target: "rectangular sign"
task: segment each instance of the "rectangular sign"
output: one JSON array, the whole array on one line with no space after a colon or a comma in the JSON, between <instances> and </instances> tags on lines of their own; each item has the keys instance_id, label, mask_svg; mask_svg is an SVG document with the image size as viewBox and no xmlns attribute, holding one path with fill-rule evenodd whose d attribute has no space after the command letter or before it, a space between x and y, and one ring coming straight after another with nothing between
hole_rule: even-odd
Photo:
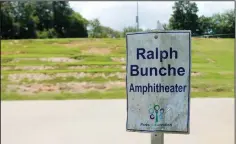
<instances>
[{"instance_id":1,"label":"rectangular sign","mask_svg":"<svg viewBox=\"0 0 236 144\"><path fill-rule=\"evenodd\" d=\"M127 56L126 65L126 70L127 74L126 81L127 105L127 121L126 128L128 131L151 132L149 133L158 132L166 132L189 133L189 116L190 96L191 56L191 31L183 30L185 31L164 31L154 32L132 33L128 33L126 36Z\"/></svg>"}]
</instances>

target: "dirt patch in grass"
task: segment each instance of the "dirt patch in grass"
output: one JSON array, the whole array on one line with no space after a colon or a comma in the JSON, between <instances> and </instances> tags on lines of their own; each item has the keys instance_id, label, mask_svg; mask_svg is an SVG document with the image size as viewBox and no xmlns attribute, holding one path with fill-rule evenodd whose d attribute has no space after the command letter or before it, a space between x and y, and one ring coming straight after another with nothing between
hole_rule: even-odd
<instances>
[{"instance_id":1,"label":"dirt patch in grass","mask_svg":"<svg viewBox=\"0 0 236 144\"><path fill-rule=\"evenodd\" d=\"M5 67L1 66L1 70L3 71L8 70L12 70L14 68L10 67Z\"/></svg>"},{"instance_id":2,"label":"dirt patch in grass","mask_svg":"<svg viewBox=\"0 0 236 144\"><path fill-rule=\"evenodd\" d=\"M91 67L83 65L84 66L69 66L68 69L86 69L91 68Z\"/></svg>"},{"instance_id":3,"label":"dirt patch in grass","mask_svg":"<svg viewBox=\"0 0 236 144\"><path fill-rule=\"evenodd\" d=\"M49 58L15 58L12 62L28 61L38 61L36 60L40 61L53 62L77 62L81 60L71 59L73 58L61 57L51 57Z\"/></svg>"},{"instance_id":4,"label":"dirt patch in grass","mask_svg":"<svg viewBox=\"0 0 236 144\"><path fill-rule=\"evenodd\" d=\"M50 70L57 69L60 67L52 66L1 66L1 70L5 71L14 70L25 70L29 71L40 70ZM124 70L125 70L126 67L125 66L117 65L109 65L105 66L95 65L89 65L91 66L85 65L81 65L77 66L70 66L65 69L76 70L93 69L99 68L106 69L120 69L120 68Z\"/></svg>"},{"instance_id":5,"label":"dirt patch in grass","mask_svg":"<svg viewBox=\"0 0 236 144\"><path fill-rule=\"evenodd\" d=\"M219 72L220 75L233 75L234 73L235 72L226 71L224 72Z\"/></svg>"},{"instance_id":6,"label":"dirt patch in grass","mask_svg":"<svg viewBox=\"0 0 236 144\"><path fill-rule=\"evenodd\" d=\"M84 54L88 54L103 55L110 54L111 52L112 51L108 48L88 48L90 49L82 50L80 51Z\"/></svg>"},{"instance_id":7,"label":"dirt patch in grass","mask_svg":"<svg viewBox=\"0 0 236 144\"><path fill-rule=\"evenodd\" d=\"M10 62L16 63L14 62L27 61L34 61L39 59L35 58L15 58Z\"/></svg>"},{"instance_id":8,"label":"dirt patch in grass","mask_svg":"<svg viewBox=\"0 0 236 144\"><path fill-rule=\"evenodd\" d=\"M2 70L31 70L29 71L38 70L47 70L54 69L57 67L49 66L17 66L13 67L1 67Z\"/></svg>"},{"instance_id":9,"label":"dirt patch in grass","mask_svg":"<svg viewBox=\"0 0 236 144\"><path fill-rule=\"evenodd\" d=\"M215 61L209 58L207 58L207 61L210 63L215 63Z\"/></svg>"},{"instance_id":10,"label":"dirt patch in grass","mask_svg":"<svg viewBox=\"0 0 236 144\"><path fill-rule=\"evenodd\" d=\"M48 58L39 58L40 61L54 62L78 62L79 60L69 58L65 57L52 57Z\"/></svg>"},{"instance_id":11,"label":"dirt patch in grass","mask_svg":"<svg viewBox=\"0 0 236 144\"><path fill-rule=\"evenodd\" d=\"M53 78L53 77L47 74L38 73L32 74L34 73L23 73L19 74L9 74L8 76L8 80L11 82L18 82L22 81L26 79L29 81L39 81L48 80L52 80Z\"/></svg>"},{"instance_id":12,"label":"dirt patch in grass","mask_svg":"<svg viewBox=\"0 0 236 144\"><path fill-rule=\"evenodd\" d=\"M53 76L58 77L62 77L67 78L65 77L70 77L79 78L77 79L86 77L95 78L100 77L105 78L116 77L120 79L125 78L125 73L118 72L116 73L108 73L110 74L102 73L87 73L82 72L78 73L58 73Z\"/></svg>"},{"instance_id":13,"label":"dirt patch in grass","mask_svg":"<svg viewBox=\"0 0 236 144\"><path fill-rule=\"evenodd\" d=\"M199 72L193 72L192 71L191 76L200 76L202 74Z\"/></svg>"},{"instance_id":14,"label":"dirt patch in grass","mask_svg":"<svg viewBox=\"0 0 236 144\"><path fill-rule=\"evenodd\" d=\"M7 88L6 92L16 92L20 94L32 94L49 92L58 93L64 92L75 93L82 93L90 91L105 91L111 89L117 88L121 88L125 87L125 82L115 81L116 82L97 83L90 83L86 82L78 83L80 82L61 83L57 83L56 85L48 84L36 84L18 85L8 85Z\"/></svg>"},{"instance_id":15,"label":"dirt patch in grass","mask_svg":"<svg viewBox=\"0 0 236 144\"><path fill-rule=\"evenodd\" d=\"M110 58L113 60L111 61L118 62L122 62L123 63L127 61L125 60L127 59L123 58L118 57L120 58L114 57Z\"/></svg>"},{"instance_id":16,"label":"dirt patch in grass","mask_svg":"<svg viewBox=\"0 0 236 144\"><path fill-rule=\"evenodd\" d=\"M110 69L115 68L119 69L120 68L124 70L124 69L127 67L118 65L112 66L113 65L101 66L97 65L91 66L82 65L84 66L71 66L67 68L70 69L78 69L76 70L81 69L92 69L97 68L108 69L112 68Z\"/></svg>"},{"instance_id":17,"label":"dirt patch in grass","mask_svg":"<svg viewBox=\"0 0 236 144\"><path fill-rule=\"evenodd\" d=\"M201 90L197 88L191 88L191 92L200 92Z\"/></svg>"},{"instance_id":18,"label":"dirt patch in grass","mask_svg":"<svg viewBox=\"0 0 236 144\"><path fill-rule=\"evenodd\" d=\"M112 77L117 77L119 79L124 79L125 77L125 73L118 72L116 73L108 73L110 74L102 73L88 73L80 72L78 73L58 73L52 74L34 73L27 73L13 74L9 74L8 76L8 80L11 82L20 82L24 80L31 81L39 81L52 80L58 78L58 77L65 78L71 77L79 79L82 78L86 77L93 78L101 77L106 79Z\"/></svg>"},{"instance_id":19,"label":"dirt patch in grass","mask_svg":"<svg viewBox=\"0 0 236 144\"><path fill-rule=\"evenodd\" d=\"M72 48L84 45L86 45L86 43L85 42L73 41L72 42L64 43L53 43L53 45L64 46L68 48Z\"/></svg>"},{"instance_id":20,"label":"dirt patch in grass","mask_svg":"<svg viewBox=\"0 0 236 144\"><path fill-rule=\"evenodd\" d=\"M19 51L9 52L5 52L1 51L0 53L1 55L5 55L18 54L25 54L27 52Z\"/></svg>"},{"instance_id":21,"label":"dirt patch in grass","mask_svg":"<svg viewBox=\"0 0 236 144\"><path fill-rule=\"evenodd\" d=\"M17 44L21 41L17 40L13 40L9 43L12 44Z\"/></svg>"}]
</instances>

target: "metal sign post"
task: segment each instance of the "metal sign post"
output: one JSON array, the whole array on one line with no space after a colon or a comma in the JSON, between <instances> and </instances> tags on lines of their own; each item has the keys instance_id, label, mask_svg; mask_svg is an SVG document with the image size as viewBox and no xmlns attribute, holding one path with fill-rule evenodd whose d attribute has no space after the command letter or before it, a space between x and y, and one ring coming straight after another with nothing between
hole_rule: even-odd
<instances>
[{"instance_id":1,"label":"metal sign post","mask_svg":"<svg viewBox=\"0 0 236 144\"><path fill-rule=\"evenodd\" d=\"M152 133L151 136L151 144L164 144L164 133Z\"/></svg>"},{"instance_id":2,"label":"metal sign post","mask_svg":"<svg viewBox=\"0 0 236 144\"><path fill-rule=\"evenodd\" d=\"M151 136L151 144L164 144L164 133L152 133ZM157 29L155 30L159 31L163 31L164 29L162 25L158 19L157 24Z\"/></svg>"},{"instance_id":3,"label":"metal sign post","mask_svg":"<svg viewBox=\"0 0 236 144\"><path fill-rule=\"evenodd\" d=\"M180 31L166 31L160 30L157 32L142 32L128 33L126 36L127 56L126 63L126 75L127 111L127 122L126 127L127 131L140 132L146 132L151 133L151 144L164 144L164 132L173 133L189 133L190 91L191 61L191 31L182 30Z\"/></svg>"}]
</instances>

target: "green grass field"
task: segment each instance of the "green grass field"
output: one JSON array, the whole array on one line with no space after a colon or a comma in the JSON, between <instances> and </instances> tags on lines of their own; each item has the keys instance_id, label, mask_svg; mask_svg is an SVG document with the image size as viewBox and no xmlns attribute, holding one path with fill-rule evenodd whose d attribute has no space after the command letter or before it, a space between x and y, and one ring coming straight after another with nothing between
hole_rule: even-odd
<instances>
[{"instance_id":1,"label":"green grass field","mask_svg":"<svg viewBox=\"0 0 236 144\"><path fill-rule=\"evenodd\" d=\"M95 99L126 98L125 85L125 62L126 56L125 39L51 39L49 40L3 40L1 43L1 100L49 99ZM206 39L192 38L192 58L191 97L233 97L233 88L234 68L233 64L234 52L234 39Z\"/></svg>"}]
</instances>

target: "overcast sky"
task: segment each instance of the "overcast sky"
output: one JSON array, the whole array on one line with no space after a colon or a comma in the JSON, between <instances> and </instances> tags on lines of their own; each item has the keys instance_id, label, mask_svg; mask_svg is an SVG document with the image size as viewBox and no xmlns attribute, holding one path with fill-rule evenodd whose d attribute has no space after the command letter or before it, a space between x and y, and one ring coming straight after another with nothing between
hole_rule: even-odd
<instances>
[{"instance_id":1,"label":"overcast sky","mask_svg":"<svg viewBox=\"0 0 236 144\"><path fill-rule=\"evenodd\" d=\"M136 26L135 19L137 12L136 5L137 7L137 2L133 1L134 2L125 2L119 1L115 2L115 1L111 2L105 1L99 2L85 1L81 2L77 1L70 1L70 5L75 11L80 13L83 17L89 20L96 18L98 18L102 25L110 27L117 30L121 30L125 27L130 26ZM174 2L155 1L145 2L141 1L143 2L139 2L139 17L140 27L145 29L148 28L156 28L158 19L161 23L167 23L172 13L172 7ZM234 9L234 1L211 2L207 2L201 1L203 2L196 2L199 10L198 15L210 16L215 13L220 13L226 10L230 9Z\"/></svg>"}]
</instances>

